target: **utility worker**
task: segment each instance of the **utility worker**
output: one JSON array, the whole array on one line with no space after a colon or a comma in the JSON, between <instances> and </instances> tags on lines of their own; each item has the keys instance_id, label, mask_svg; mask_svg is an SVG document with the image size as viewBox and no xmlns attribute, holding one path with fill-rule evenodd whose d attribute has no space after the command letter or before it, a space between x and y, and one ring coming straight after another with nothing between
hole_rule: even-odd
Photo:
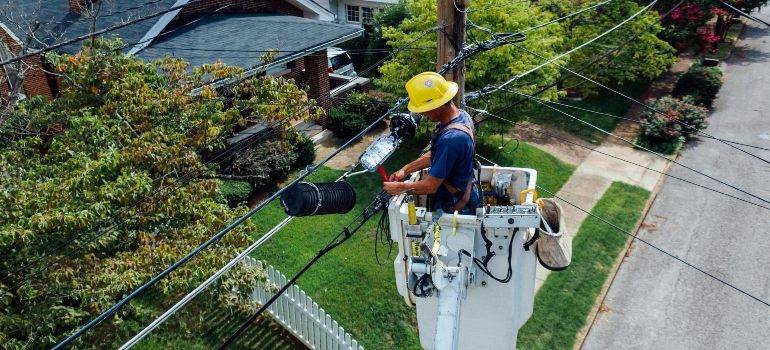
<instances>
[{"instance_id":1,"label":"utility worker","mask_svg":"<svg viewBox=\"0 0 770 350\"><path fill-rule=\"evenodd\" d=\"M437 201L436 208L440 208L450 214L456 210L461 214L474 215L480 204L479 195L475 187L473 175L475 160L475 147L472 121L468 113L457 108L452 100L458 91L458 84L449 82L436 72L425 72L415 76L407 82L406 87L410 100L408 107L409 111L421 114L437 124L433 132L430 151L421 157L393 173L384 185L384 190L391 194L411 190L413 194L435 194ZM430 167L428 178L412 183L403 183L405 175Z\"/></svg>"}]
</instances>

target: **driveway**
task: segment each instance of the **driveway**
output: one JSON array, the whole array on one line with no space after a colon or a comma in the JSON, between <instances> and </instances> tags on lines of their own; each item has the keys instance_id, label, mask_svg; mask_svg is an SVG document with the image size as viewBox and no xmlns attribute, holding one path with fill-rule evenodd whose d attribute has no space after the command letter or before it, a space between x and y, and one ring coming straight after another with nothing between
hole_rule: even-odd
<instances>
[{"instance_id":1,"label":"driveway","mask_svg":"<svg viewBox=\"0 0 770 350\"><path fill-rule=\"evenodd\" d=\"M637 241L613 281L600 312L583 345L583 349L770 349L770 307L759 302ZM765 210L667 177L639 233L640 237L684 260L765 301L770 303L770 210ZM732 56L721 66L725 72L725 82L710 118L711 124L707 132L717 137L770 148L770 29L750 22ZM751 157L718 142L701 138L687 146L678 161L770 201L770 164ZM753 201L757 200L675 165L671 170L671 174ZM770 151L745 148L749 152L770 160ZM770 9L765 9L756 15L766 20L770 15Z\"/></svg>"}]
</instances>

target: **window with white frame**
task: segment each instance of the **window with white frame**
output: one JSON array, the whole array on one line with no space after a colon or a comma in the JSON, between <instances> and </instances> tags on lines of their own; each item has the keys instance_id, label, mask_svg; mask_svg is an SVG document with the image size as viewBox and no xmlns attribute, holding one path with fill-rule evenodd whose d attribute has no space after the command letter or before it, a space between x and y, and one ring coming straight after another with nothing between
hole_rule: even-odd
<instances>
[{"instance_id":1,"label":"window with white frame","mask_svg":"<svg viewBox=\"0 0 770 350\"><path fill-rule=\"evenodd\" d=\"M347 13L347 21L350 22L359 22L361 21L360 12L360 6L346 5Z\"/></svg>"},{"instance_id":2,"label":"window with white frame","mask_svg":"<svg viewBox=\"0 0 770 350\"><path fill-rule=\"evenodd\" d=\"M376 9L375 8L367 7L362 7L362 18L364 23L369 23L373 20Z\"/></svg>"},{"instance_id":3,"label":"window with white frame","mask_svg":"<svg viewBox=\"0 0 770 350\"><path fill-rule=\"evenodd\" d=\"M7 80L11 90L18 82L18 68L19 64L15 63L11 63L4 66L5 71ZM5 44L0 43L0 59L6 61L15 57L15 56ZM20 95L23 99L24 94L24 90L22 85L19 90Z\"/></svg>"}]
</instances>

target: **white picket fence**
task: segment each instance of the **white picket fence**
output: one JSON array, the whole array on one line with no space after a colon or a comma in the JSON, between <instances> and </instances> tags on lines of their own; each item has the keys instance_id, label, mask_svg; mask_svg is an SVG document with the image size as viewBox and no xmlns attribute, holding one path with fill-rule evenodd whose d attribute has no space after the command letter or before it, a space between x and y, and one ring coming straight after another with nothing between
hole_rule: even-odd
<instances>
[{"instance_id":1,"label":"white picket fence","mask_svg":"<svg viewBox=\"0 0 770 350\"><path fill-rule=\"evenodd\" d=\"M328 315L304 292L295 285L290 288L274 303L268 309L270 316L311 349L324 350L364 350L353 338ZM265 270L267 276L267 282L281 288L286 285L288 279L270 264ZM265 290L265 284L259 281L252 292L252 300L262 304L271 298L274 294ZM262 263L247 256L246 260L249 265L264 268Z\"/></svg>"}]
</instances>

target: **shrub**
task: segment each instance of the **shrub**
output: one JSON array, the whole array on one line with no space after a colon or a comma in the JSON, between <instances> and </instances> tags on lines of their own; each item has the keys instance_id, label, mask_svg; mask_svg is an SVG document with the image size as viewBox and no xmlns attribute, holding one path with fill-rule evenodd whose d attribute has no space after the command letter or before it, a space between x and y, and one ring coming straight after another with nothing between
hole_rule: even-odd
<instances>
[{"instance_id":1,"label":"shrub","mask_svg":"<svg viewBox=\"0 0 770 350\"><path fill-rule=\"evenodd\" d=\"M389 104L385 103L380 99L365 93L352 92L347 95L345 103L341 106L346 112L363 115L366 122L370 124L387 112L389 108Z\"/></svg>"},{"instance_id":2,"label":"shrub","mask_svg":"<svg viewBox=\"0 0 770 350\"><path fill-rule=\"evenodd\" d=\"M314 144L313 140L303 135L299 135L297 140L294 146L295 157L292 163L292 168L302 168L313 163L316 157L315 142Z\"/></svg>"},{"instance_id":3,"label":"shrub","mask_svg":"<svg viewBox=\"0 0 770 350\"><path fill-rule=\"evenodd\" d=\"M252 187L249 182L238 180L221 180L221 183L219 187L219 192L216 198L218 202L232 205L236 205L248 199L252 192Z\"/></svg>"},{"instance_id":4,"label":"shrub","mask_svg":"<svg viewBox=\"0 0 770 350\"><path fill-rule=\"evenodd\" d=\"M255 187L263 186L273 179L285 177L290 172L292 163L294 159L294 151L288 143L277 140L270 140L258 146L237 153L233 158L232 162L224 169L226 173L248 181Z\"/></svg>"},{"instance_id":5,"label":"shrub","mask_svg":"<svg viewBox=\"0 0 770 350\"><path fill-rule=\"evenodd\" d=\"M668 96L660 99L648 101L648 105L666 114L665 117L652 111L646 110L641 113L640 118L642 122L642 132L637 140L642 144L656 151L670 154L676 152L686 138L693 137L694 131L704 129L708 126L707 111L704 107L695 105L693 100L689 95L679 99Z\"/></svg>"},{"instance_id":6,"label":"shrub","mask_svg":"<svg viewBox=\"0 0 770 350\"><path fill-rule=\"evenodd\" d=\"M329 128L339 137L347 140L358 134L368 126L368 124L365 119L364 115L350 112L347 111L341 107L337 107L332 110L329 116Z\"/></svg>"},{"instance_id":7,"label":"shrub","mask_svg":"<svg viewBox=\"0 0 770 350\"><path fill-rule=\"evenodd\" d=\"M714 100L722 85L722 73L720 69L716 67L704 67L700 65L693 65L677 81L672 94L675 98L687 95L692 96L695 102L704 106L710 108Z\"/></svg>"}]
</instances>

